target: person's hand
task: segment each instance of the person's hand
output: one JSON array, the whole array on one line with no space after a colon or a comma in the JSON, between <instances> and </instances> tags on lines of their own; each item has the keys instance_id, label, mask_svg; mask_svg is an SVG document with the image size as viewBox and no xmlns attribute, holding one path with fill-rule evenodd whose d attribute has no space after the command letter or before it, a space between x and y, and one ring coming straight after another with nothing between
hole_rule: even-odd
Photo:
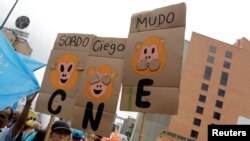
<instances>
[{"instance_id":1,"label":"person's hand","mask_svg":"<svg viewBox=\"0 0 250 141\"><path fill-rule=\"evenodd\" d=\"M27 96L26 99L26 104L31 104L34 99L38 93L39 92L36 92L32 94Z\"/></svg>"}]
</instances>

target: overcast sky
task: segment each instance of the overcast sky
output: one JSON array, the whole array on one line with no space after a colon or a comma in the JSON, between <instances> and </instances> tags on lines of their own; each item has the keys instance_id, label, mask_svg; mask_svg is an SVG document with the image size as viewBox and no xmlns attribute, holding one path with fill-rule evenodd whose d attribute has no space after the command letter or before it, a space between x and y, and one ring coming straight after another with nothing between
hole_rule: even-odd
<instances>
[{"instance_id":1,"label":"overcast sky","mask_svg":"<svg viewBox=\"0 0 250 141\"><path fill-rule=\"evenodd\" d=\"M24 15L29 17L31 22L28 28L23 30L30 33L28 40L34 51L33 52L32 57L46 63L49 57L50 52L53 46L57 33L62 32L81 33L94 34L98 36L117 37L127 37L130 24L130 19L133 13L135 13L165 6L182 2L185 2L187 6L187 10L185 39L190 40L192 32L197 32L204 35L232 44L238 39L243 37L250 38L250 23L249 16L250 10L248 0L166 0L19 0L14 10L5 25L7 27L15 28L15 20L20 16ZM0 0L0 23L2 23L7 14L16 0Z\"/></svg>"},{"instance_id":2,"label":"overcast sky","mask_svg":"<svg viewBox=\"0 0 250 141\"><path fill-rule=\"evenodd\" d=\"M196 32L219 40L227 43L232 44L238 39L244 37L250 39L250 23L249 16L250 10L248 0L169 0L19 0L14 10L5 25L6 27L15 28L15 20L20 16L28 16L31 22L28 28L24 29L25 32L29 32L30 34L28 41L33 50L32 57L46 64L47 62L56 37L57 33L79 33L94 34L98 36L109 37L122 37L126 38L128 35L130 23L130 19L133 13L149 10L165 6L182 2L185 2L187 7L185 40L190 40L192 32ZM0 0L0 23L1 25L9 11L16 0Z\"/></svg>"}]
</instances>

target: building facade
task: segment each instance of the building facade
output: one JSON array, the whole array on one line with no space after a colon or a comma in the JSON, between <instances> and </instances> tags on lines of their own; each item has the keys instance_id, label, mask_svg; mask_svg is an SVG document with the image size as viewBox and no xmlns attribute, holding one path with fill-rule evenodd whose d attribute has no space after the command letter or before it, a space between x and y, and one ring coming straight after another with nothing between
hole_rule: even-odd
<instances>
[{"instance_id":1,"label":"building facade","mask_svg":"<svg viewBox=\"0 0 250 141\"><path fill-rule=\"evenodd\" d=\"M27 41L26 36L28 35L24 36L17 35L20 33L26 33L21 31L17 32L18 30L3 28L3 32L6 36L12 45L16 52L20 53L27 56L31 56L31 55L33 51L28 42Z\"/></svg>"},{"instance_id":2,"label":"building facade","mask_svg":"<svg viewBox=\"0 0 250 141\"><path fill-rule=\"evenodd\" d=\"M193 33L192 36L182 73L178 115L172 116L167 129L167 134L169 135L168 140L173 140L173 138L177 138L180 140L186 140L207 141L207 129L209 124L238 124L238 117L250 117L250 111L248 107L250 106L250 72L250 63L247 62L250 58L250 42L245 38L240 39L233 45L228 44L215 39L213 39L197 33Z\"/></svg>"},{"instance_id":3,"label":"building facade","mask_svg":"<svg viewBox=\"0 0 250 141\"><path fill-rule=\"evenodd\" d=\"M120 133L127 136L128 138L128 140L131 136L135 125L136 119L132 118L133 117L129 117L125 119L124 118L124 122L122 127L121 128Z\"/></svg>"}]
</instances>

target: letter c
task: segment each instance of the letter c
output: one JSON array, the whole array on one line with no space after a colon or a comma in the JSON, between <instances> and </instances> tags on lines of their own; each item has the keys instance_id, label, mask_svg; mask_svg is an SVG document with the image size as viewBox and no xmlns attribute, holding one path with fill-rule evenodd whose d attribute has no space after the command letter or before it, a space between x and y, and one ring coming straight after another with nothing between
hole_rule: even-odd
<instances>
[{"instance_id":1,"label":"letter c","mask_svg":"<svg viewBox=\"0 0 250 141\"><path fill-rule=\"evenodd\" d=\"M61 95L61 101L64 101L66 98L66 94L64 90L60 89L59 89L55 91L51 96L48 103L48 111L53 114L55 115L60 113L61 111L62 106L58 106L55 111L54 109L53 111L52 106L54 98L58 95Z\"/></svg>"}]
</instances>

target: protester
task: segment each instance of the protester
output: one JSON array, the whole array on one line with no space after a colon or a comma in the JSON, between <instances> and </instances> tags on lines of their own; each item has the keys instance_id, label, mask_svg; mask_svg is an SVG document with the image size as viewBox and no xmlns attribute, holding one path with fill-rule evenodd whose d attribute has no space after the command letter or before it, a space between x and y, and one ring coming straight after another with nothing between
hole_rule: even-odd
<instances>
[{"instance_id":1,"label":"protester","mask_svg":"<svg viewBox=\"0 0 250 141\"><path fill-rule=\"evenodd\" d=\"M44 141L45 136L46 134L46 130L43 129L38 131L37 132L32 141Z\"/></svg>"},{"instance_id":2,"label":"protester","mask_svg":"<svg viewBox=\"0 0 250 141\"><path fill-rule=\"evenodd\" d=\"M23 139L23 141L32 141L39 130L40 130L41 126L40 122L36 121L33 121L32 125L31 126L31 131L30 129L28 134L26 134L26 135Z\"/></svg>"},{"instance_id":3,"label":"protester","mask_svg":"<svg viewBox=\"0 0 250 141\"><path fill-rule=\"evenodd\" d=\"M28 118L25 124L22 128L17 137L15 141L23 141L26 135L31 131L32 131L33 128L31 127L33 122L32 120L28 120Z\"/></svg>"},{"instance_id":4,"label":"protester","mask_svg":"<svg viewBox=\"0 0 250 141\"><path fill-rule=\"evenodd\" d=\"M88 133L87 137L87 141L94 141L95 135L92 133Z\"/></svg>"},{"instance_id":5,"label":"protester","mask_svg":"<svg viewBox=\"0 0 250 141\"><path fill-rule=\"evenodd\" d=\"M24 107L19 117L15 123L9 128L7 128L7 125L11 120L13 116L13 111L11 107L8 107L0 111L0 141L14 141L21 130L26 121L33 99L35 98L37 94L33 94L26 97L26 102Z\"/></svg>"},{"instance_id":6,"label":"protester","mask_svg":"<svg viewBox=\"0 0 250 141\"><path fill-rule=\"evenodd\" d=\"M13 111L11 107L9 106L7 107L1 111L0 112L0 129L1 129L8 125L8 124L11 120L13 117Z\"/></svg>"},{"instance_id":7,"label":"protester","mask_svg":"<svg viewBox=\"0 0 250 141\"><path fill-rule=\"evenodd\" d=\"M13 112L13 116L11 120L8 124L7 127L9 128L10 127L16 122L20 115L20 110L16 110Z\"/></svg>"},{"instance_id":8,"label":"protester","mask_svg":"<svg viewBox=\"0 0 250 141\"><path fill-rule=\"evenodd\" d=\"M71 132L70 127L68 123L64 121L55 121L52 126L51 129L49 140L50 141L59 141L57 140L64 141L70 141L71 136ZM46 133L46 130L42 130L38 131L33 140L34 141L43 141L45 137Z\"/></svg>"},{"instance_id":9,"label":"protester","mask_svg":"<svg viewBox=\"0 0 250 141\"><path fill-rule=\"evenodd\" d=\"M20 136L21 134L21 141L25 141L27 137L28 138L34 130L32 126L33 122L33 120L29 120L25 123L25 127L24 125L22 132L18 135Z\"/></svg>"}]
</instances>

